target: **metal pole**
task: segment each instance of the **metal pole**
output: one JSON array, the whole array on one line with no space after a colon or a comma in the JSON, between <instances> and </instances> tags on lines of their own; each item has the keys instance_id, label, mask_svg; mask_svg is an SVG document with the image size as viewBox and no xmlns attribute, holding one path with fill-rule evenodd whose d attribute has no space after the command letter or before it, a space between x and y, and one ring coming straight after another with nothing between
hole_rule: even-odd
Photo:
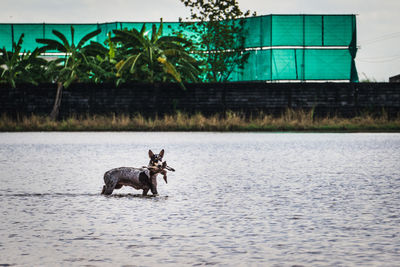
<instances>
[{"instance_id":1,"label":"metal pole","mask_svg":"<svg viewBox=\"0 0 400 267\"><path fill-rule=\"evenodd\" d=\"M272 64L273 60L272 59L273 54L272 43L273 45L272 38L272 27L273 19L273 15L271 15L270 30L270 80L272 83L272 75L273 73L272 68Z\"/></svg>"},{"instance_id":2,"label":"metal pole","mask_svg":"<svg viewBox=\"0 0 400 267\"><path fill-rule=\"evenodd\" d=\"M11 24L11 42L12 52L14 52L14 24Z\"/></svg>"},{"instance_id":3,"label":"metal pole","mask_svg":"<svg viewBox=\"0 0 400 267\"><path fill-rule=\"evenodd\" d=\"M305 16L303 13L303 51L302 68L302 81L305 82Z\"/></svg>"}]
</instances>

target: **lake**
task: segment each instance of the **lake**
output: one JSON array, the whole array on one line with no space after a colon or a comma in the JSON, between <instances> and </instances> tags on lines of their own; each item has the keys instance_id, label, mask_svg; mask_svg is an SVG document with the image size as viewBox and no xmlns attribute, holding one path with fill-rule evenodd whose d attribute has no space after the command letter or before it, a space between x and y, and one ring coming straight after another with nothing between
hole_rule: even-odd
<instances>
[{"instance_id":1,"label":"lake","mask_svg":"<svg viewBox=\"0 0 400 267\"><path fill-rule=\"evenodd\" d=\"M185 133L167 132L35 133L0 133L0 266L195 266L199 265L252 266L400 266L400 134L377 133L333 134L291 133ZM176 171L168 174L168 185L158 176L158 197L141 197L141 191L126 186L109 196L101 195L104 172L115 167L126 166L140 167L148 164L148 150L158 153L162 148L166 150L164 158Z\"/></svg>"}]
</instances>

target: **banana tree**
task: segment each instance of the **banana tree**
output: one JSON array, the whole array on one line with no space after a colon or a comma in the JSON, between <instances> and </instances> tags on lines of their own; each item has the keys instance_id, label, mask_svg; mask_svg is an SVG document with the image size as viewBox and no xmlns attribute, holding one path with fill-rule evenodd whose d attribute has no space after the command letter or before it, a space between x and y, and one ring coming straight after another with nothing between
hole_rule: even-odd
<instances>
[{"instance_id":1,"label":"banana tree","mask_svg":"<svg viewBox=\"0 0 400 267\"><path fill-rule=\"evenodd\" d=\"M74 81L84 81L89 79L90 67L91 65L86 56L86 52L97 43L92 41L89 45L85 45L88 41L98 35L102 31L99 29L91 32L87 34L75 45L74 39L75 33L73 26L71 26L71 42L69 42L65 36L60 32L54 29L52 32L59 40L47 39L36 39L37 42L45 45L42 49L56 51L64 53L64 57L60 58L53 62L51 62L48 68L48 73L51 79L57 83L57 90L52 112L50 113L50 117L53 121L58 117L62 96L63 88L68 88Z\"/></svg>"},{"instance_id":2,"label":"banana tree","mask_svg":"<svg viewBox=\"0 0 400 267\"><path fill-rule=\"evenodd\" d=\"M3 47L0 51L1 54L0 59L0 69L0 81L5 82L10 84L12 88L16 88L16 83L19 82L31 83L37 85L38 81L42 81L44 69L47 61L42 58L38 57L43 50L44 49L37 48L32 52L21 52L24 35L23 33L19 38L17 43L13 42L13 51L8 51Z\"/></svg>"},{"instance_id":3,"label":"banana tree","mask_svg":"<svg viewBox=\"0 0 400 267\"><path fill-rule=\"evenodd\" d=\"M186 39L175 36L162 36L163 24L161 23L158 29L154 24L152 27L151 36L149 37L144 24L140 31L135 29L113 30L114 36L111 41L118 43L121 49L125 52L126 56L119 61L116 65L119 81L132 79L138 81L143 81L152 83L156 82L164 82L172 80L177 82L184 88L183 81L196 81L199 74L199 63L191 56L186 48L190 44Z\"/></svg>"},{"instance_id":4,"label":"banana tree","mask_svg":"<svg viewBox=\"0 0 400 267\"><path fill-rule=\"evenodd\" d=\"M116 73L117 71L115 65L117 63L116 56L117 51L115 45L111 40L110 32L108 38L105 42L106 47L98 43L92 43L91 47L92 48L86 51L87 59L89 63L90 70L89 77L90 75L90 80L96 83L109 82L116 82Z\"/></svg>"}]
</instances>

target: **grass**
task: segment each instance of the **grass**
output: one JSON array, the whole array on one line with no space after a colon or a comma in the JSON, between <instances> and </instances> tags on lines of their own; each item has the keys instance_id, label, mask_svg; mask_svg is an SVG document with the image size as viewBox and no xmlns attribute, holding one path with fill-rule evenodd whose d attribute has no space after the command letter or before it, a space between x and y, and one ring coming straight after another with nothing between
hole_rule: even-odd
<instances>
[{"instance_id":1,"label":"grass","mask_svg":"<svg viewBox=\"0 0 400 267\"><path fill-rule=\"evenodd\" d=\"M34 115L18 117L13 119L3 114L0 117L0 131L299 131L332 132L400 132L400 114L395 118L389 119L387 113L383 111L378 117L367 113L351 118L344 118L336 116L329 116L322 118L315 118L313 110L309 111L300 110L296 111L289 109L278 117L267 114L261 113L248 117L240 113L230 112L208 116L199 113L192 115L179 112L172 115L165 115L161 117L145 117L141 114L131 115L111 115L107 116L99 115L74 116L58 121L51 121L49 117Z\"/></svg>"}]
</instances>

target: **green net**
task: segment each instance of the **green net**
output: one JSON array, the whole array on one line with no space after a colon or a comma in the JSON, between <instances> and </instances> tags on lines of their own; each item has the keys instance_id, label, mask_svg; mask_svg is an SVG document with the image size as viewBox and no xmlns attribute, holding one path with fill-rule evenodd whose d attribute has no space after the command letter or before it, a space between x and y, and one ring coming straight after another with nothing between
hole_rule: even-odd
<instances>
[{"instance_id":1,"label":"green net","mask_svg":"<svg viewBox=\"0 0 400 267\"><path fill-rule=\"evenodd\" d=\"M250 56L243 70L236 70L233 74L230 80L234 81L285 80L357 80L352 77L352 56L348 50L338 49L270 49L268 50L262 50L250 51Z\"/></svg>"},{"instance_id":2,"label":"green net","mask_svg":"<svg viewBox=\"0 0 400 267\"><path fill-rule=\"evenodd\" d=\"M354 61L357 52L356 33L356 15L270 15L246 18L241 34L245 35L245 41L244 45L250 54L249 59L243 69L236 69L230 77L229 81L267 81L290 80L338 80L359 81ZM17 42L20 35L24 33L23 51L33 51L38 45L36 38L57 38L53 35L52 30L60 31L71 41L71 24L0 24L0 47L4 47L8 50L12 50L12 43ZM133 28L140 30L144 22L115 22L113 23L89 24L72 24L75 30L75 44L86 34L97 29L102 29L101 33L92 40L104 43L109 33L116 29ZM178 22L163 22L163 35L171 35L179 31L185 31ZM145 22L146 32L151 35L152 24L158 27L160 23L150 23ZM195 38L192 32L186 32L187 37Z\"/></svg>"}]
</instances>

